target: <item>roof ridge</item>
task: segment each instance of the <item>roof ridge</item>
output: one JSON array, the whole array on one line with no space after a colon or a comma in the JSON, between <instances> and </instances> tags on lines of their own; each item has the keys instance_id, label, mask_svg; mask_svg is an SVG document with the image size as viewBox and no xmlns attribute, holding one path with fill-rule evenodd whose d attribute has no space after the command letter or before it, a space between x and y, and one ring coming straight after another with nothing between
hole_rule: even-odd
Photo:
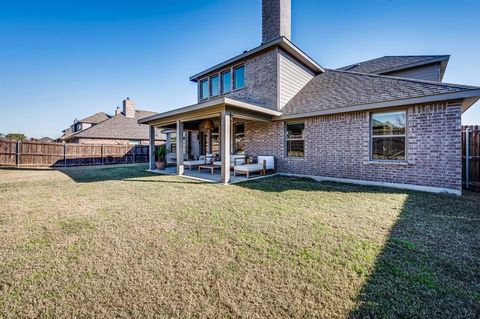
<instances>
[{"instance_id":1,"label":"roof ridge","mask_svg":"<svg viewBox=\"0 0 480 319\"><path fill-rule=\"evenodd\" d=\"M345 73L361 75L373 77L377 77L381 78L398 80L403 81L417 83L422 83L427 84L438 85L447 87L451 87L451 86L459 88L470 89L480 89L480 87L464 85L452 83L440 82L424 80L407 78L384 75L375 74L358 72L354 71L350 71L331 69L326 69L324 70L329 71L341 73Z\"/></svg>"}]
</instances>

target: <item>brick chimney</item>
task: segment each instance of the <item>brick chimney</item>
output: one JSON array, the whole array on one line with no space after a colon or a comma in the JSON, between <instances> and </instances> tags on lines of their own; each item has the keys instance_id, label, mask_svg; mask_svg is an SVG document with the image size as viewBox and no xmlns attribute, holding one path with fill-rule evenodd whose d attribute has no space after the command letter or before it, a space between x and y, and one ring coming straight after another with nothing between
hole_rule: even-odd
<instances>
[{"instance_id":1,"label":"brick chimney","mask_svg":"<svg viewBox=\"0 0 480 319\"><path fill-rule=\"evenodd\" d=\"M119 115L121 112L120 108L118 107L116 107L115 111L115 115Z\"/></svg>"},{"instance_id":2,"label":"brick chimney","mask_svg":"<svg viewBox=\"0 0 480 319\"><path fill-rule=\"evenodd\" d=\"M135 117L135 102L128 97L127 96L126 100L123 100L123 112L126 117L136 118Z\"/></svg>"},{"instance_id":3,"label":"brick chimney","mask_svg":"<svg viewBox=\"0 0 480 319\"><path fill-rule=\"evenodd\" d=\"M283 36L290 40L291 38L291 0L262 0L262 44L279 37Z\"/></svg>"}]
</instances>

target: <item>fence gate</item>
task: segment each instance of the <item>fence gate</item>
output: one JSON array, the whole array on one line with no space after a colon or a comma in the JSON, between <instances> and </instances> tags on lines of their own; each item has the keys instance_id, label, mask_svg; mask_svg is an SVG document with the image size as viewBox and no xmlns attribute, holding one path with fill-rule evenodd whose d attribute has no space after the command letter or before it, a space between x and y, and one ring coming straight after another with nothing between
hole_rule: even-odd
<instances>
[{"instance_id":1,"label":"fence gate","mask_svg":"<svg viewBox=\"0 0 480 319\"><path fill-rule=\"evenodd\" d=\"M463 158L462 163L462 180L464 188L469 189L476 191L480 191L480 126L476 125L477 126L462 126L462 154Z\"/></svg>"}]
</instances>

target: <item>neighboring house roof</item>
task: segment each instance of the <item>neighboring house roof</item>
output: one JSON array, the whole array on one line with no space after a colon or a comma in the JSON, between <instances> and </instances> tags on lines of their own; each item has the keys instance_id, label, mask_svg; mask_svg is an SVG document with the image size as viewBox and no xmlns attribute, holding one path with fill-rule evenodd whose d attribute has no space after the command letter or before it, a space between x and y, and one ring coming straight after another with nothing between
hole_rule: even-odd
<instances>
[{"instance_id":1,"label":"neighboring house roof","mask_svg":"<svg viewBox=\"0 0 480 319\"><path fill-rule=\"evenodd\" d=\"M247 51L230 59L216 65L190 77L190 80L196 82L200 78L210 73L218 70L229 65L236 63L262 51L270 49L276 46L280 47L296 58L302 63L316 73L320 73L325 70L316 62L290 41L286 38L282 36L272 40L257 47L253 49Z\"/></svg>"},{"instance_id":2,"label":"neighboring house roof","mask_svg":"<svg viewBox=\"0 0 480 319\"><path fill-rule=\"evenodd\" d=\"M79 122L84 123L88 123L97 124L112 117L104 112L99 112L78 121Z\"/></svg>"},{"instance_id":3,"label":"neighboring house roof","mask_svg":"<svg viewBox=\"0 0 480 319\"><path fill-rule=\"evenodd\" d=\"M414 56L386 56L366 61L361 62L336 69L343 71L351 71L363 73L378 74L382 74L399 70L439 62L443 62L442 67L442 74L444 72L450 56L448 55L418 55Z\"/></svg>"},{"instance_id":4,"label":"neighboring house roof","mask_svg":"<svg viewBox=\"0 0 480 319\"><path fill-rule=\"evenodd\" d=\"M38 138L38 142L47 143L54 141L53 140L52 138L48 137L43 137L39 139Z\"/></svg>"},{"instance_id":5,"label":"neighboring house roof","mask_svg":"<svg viewBox=\"0 0 480 319\"><path fill-rule=\"evenodd\" d=\"M137 123L137 120L157 114L154 112L135 110L135 118L131 117L127 117L122 113L114 116L100 123L79 132L70 135L69 139L76 138L92 138L119 139L142 140L148 139L149 135L149 125L141 125ZM165 136L159 132L156 132L156 139L165 139Z\"/></svg>"},{"instance_id":6,"label":"neighboring house roof","mask_svg":"<svg viewBox=\"0 0 480 319\"><path fill-rule=\"evenodd\" d=\"M430 81L417 80L387 76L367 74L348 71L326 70L326 72L316 76L295 96L282 109L280 118L291 118L371 109L383 107L405 105L417 103L465 98L471 102L476 100L480 94L480 87L452 84ZM464 107L468 108L471 104Z\"/></svg>"},{"instance_id":7,"label":"neighboring house roof","mask_svg":"<svg viewBox=\"0 0 480 319\"><path fill-rule=\"evenodd\" d=\"M72 135L73 131L72 133L72 128L70 127L62 131L63 133L64 134L60 137L59 138L60 140L64 140L68 139L70 135Z\"/></svg>"}]
</instances>

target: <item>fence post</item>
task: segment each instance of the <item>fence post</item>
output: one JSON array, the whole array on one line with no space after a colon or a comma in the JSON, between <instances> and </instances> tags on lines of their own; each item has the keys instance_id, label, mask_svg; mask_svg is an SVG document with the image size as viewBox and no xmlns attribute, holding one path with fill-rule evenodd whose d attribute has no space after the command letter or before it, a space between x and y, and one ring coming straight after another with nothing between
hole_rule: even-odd
<instances>
[{"instance_id":1,"label":"fence post","mask_svg":"<svg viewBox=\"0 0 480 319\"><path fill-rule=\"evenodd\" d=\"M64 153L64 167L67 167L67 153L66 149L67 147L67 143L64 143L64 151L63 149Z\"/></svg>"},{"instance_id":2,"label":"fence post","mask_svg":"<svg viewBox=\"0 0 480 319\"><path fill-rule=\"evenodd\" d=\"M133 164L135 164L135 158L137 146L135 144L132 149L133 153L132 156L133 154Z\"/></svg>"},{"instance_id":3,"label":"fence post","mask_svg":"<svg viewBox=\"0 0 480 319\"><path fill-rule=\"evenodd\" d=\"M20 141L17 141L16 144L16 167L19 167L20 165Z\"/></svg>"},{"instance_id":4,"label":"fence post","mask_svg":"<svg viewBox=\"0 0 480 319\"><path fill-rule=\"evenodd\" d=\"M104 146L102 143L101 148L101 164L104 165Z\"/></svg>"},{"instance_id":5,"label":"fence post","mask_svg":"<svg viewBox=\"0 0 480 319\"><path fill-rule=\"evenodd\" d=\"M468 127L465 130L465 188L468 189L469 187L469 177L470 171L469 173L470 159L470 131Z\"/></svg>"}]
</instances>

